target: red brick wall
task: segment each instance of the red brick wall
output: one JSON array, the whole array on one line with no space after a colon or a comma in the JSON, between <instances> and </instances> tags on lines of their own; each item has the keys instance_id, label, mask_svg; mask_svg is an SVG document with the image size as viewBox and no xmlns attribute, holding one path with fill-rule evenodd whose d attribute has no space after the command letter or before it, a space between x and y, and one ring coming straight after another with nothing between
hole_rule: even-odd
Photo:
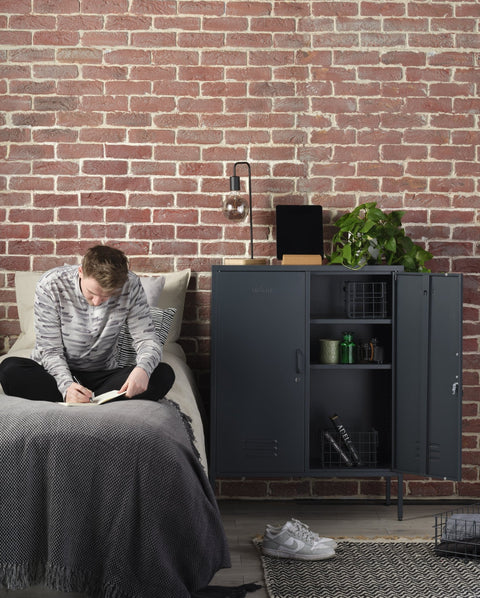
<instances>
[{"instance_id":1,"label":"red brick wall","mask_svg":"<svg viewBox=\"0 0 480 598\"><path fill-rule=\"evenodd\" d=\"M195 274L188 295L183 344L205 390L208 384L210 267L225 255L248 256L248 227L225 223L219 209L234 160L250 160L253 171L256 255L273 258L275 251L274 206L278 203L315 203L325 206L327 239L331 233L328 223L346 208L375 199L383 209L405 208L407 232L435 254L431 269L465 273L464 472L462 484L408 479L405 490L412 496L480 496L478 315L479 165L479 3L475 1L297 1L49 0L2 0L0 7L0 187L0 346L5 352L19 332L13 287L14 270L43 270L65 262L74 263L87 247L101 240L123 248L131 257L134 270L145 272L191 267ZM277 481L225 482L221 494L286 496L379 494L376 481Z\"/></svg>"}]
</instances>

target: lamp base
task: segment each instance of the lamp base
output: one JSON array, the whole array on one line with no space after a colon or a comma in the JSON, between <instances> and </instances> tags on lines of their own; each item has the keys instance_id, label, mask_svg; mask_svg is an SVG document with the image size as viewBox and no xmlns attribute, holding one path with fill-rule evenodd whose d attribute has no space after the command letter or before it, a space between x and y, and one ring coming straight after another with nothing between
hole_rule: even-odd
<instances>
[{"instance_id":1,"label":"lamp base","mask_svg":"<svg viewBox=\"0 0 480 598\"><path fill-rule=\"evenodd\" d=\"M223 262L225 266L226 265L264 265L268 264L268 260L265 258L224 258Z\"/></svg>"}]
</instances>

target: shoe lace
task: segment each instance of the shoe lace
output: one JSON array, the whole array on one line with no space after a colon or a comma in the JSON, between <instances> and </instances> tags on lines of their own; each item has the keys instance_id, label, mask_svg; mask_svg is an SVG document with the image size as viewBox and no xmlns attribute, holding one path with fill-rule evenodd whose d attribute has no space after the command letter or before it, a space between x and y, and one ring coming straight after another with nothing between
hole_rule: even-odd
<instances>
[{"instance_id":1,"label":"shoe lace","mask_svg":"<svg viewBox=\"0 0 480 598\"><path fill-rule=\"evenodd\" d=\"M296 534L303 540L305 540L310 543L314 543L318 541L319 537L316 533L312 532L307 525L300 521L296 519L291 519Z\"/></svg>"}]
</instances>

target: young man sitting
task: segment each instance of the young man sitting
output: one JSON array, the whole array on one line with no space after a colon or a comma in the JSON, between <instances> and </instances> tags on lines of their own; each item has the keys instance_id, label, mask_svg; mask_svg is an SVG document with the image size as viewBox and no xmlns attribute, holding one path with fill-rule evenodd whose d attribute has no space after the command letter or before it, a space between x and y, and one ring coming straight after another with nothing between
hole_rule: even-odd
<instances>
[{"instance_id":1,"label":"young man sitting","mask_svg":"<svg viewBox=\"0 0 480 598\"><path fill-rule=\"evenodd\" d=\"M0 365L0 383L7 394L24 398L60 402L88 403L94 394L98 395L111 390L125 391L126 398L157 400L163 398L174 383L174 372L169 365L161 361L162 353L155 331L145 293L138 276L129 270L127 257L120 250L107 246L98 245L89 249L85 255L80 266L62 266L46 272L37 284L34 306L36 344L31 358L8 357ZM127 323L137 355L136 366L119 367L115 355L115 348L121 327Z\"/></svg>"}]
</instances>

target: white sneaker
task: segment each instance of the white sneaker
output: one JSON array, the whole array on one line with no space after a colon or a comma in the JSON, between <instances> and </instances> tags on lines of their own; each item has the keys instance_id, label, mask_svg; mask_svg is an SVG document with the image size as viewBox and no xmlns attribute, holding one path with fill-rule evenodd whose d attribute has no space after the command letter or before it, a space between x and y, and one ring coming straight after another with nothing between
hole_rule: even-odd
<instances>
[{"instance_id":1,"label":"white sneaker","mask_svg":"<svg viewBox=\"0 0 480 598\"><path fill-rule=\"evenodd\" d=\"M301 539L310 543L323 543L331 548L336 549L338 545L334 539L326 537L321 537L310 529L308 525L296 519L292 518L289 522L291 525L291 530ZM275 527L267 523L266 530L270 530L273 534L277 534L286 526L280 527Z\"/></svg>"},{"instance_id":2,"label":"white sneaker","mask_svg":"<svg viewBox=\"0 0 480 598\"><path fill-rule=\"evenodd\" d=\"M270 556L303 560L322 560L332 558L335 554L335 550L329 542L333 543L336 548L336 543L332 540L328 538L321 539L318 535L311 532L307 526L296 520L292 520L285 523L282 527L266 526L262 546L262 550L263 554Z\"/></svg>"},{"instance_id":3,"label":"white sneaker","mask_svg":"<svg viewBox=\"0 0 480 598\"><path fill-rule=\"evenodd\" d=\"M321 537L316 533L311 530L308 525L296 519L292 518L290 521L295 525L302 528L303 532L307 537L311 537L314 541L326 544L332 548L336 549L338 545L334 539L326 537Z\"/></svg>"}]
</instances>

